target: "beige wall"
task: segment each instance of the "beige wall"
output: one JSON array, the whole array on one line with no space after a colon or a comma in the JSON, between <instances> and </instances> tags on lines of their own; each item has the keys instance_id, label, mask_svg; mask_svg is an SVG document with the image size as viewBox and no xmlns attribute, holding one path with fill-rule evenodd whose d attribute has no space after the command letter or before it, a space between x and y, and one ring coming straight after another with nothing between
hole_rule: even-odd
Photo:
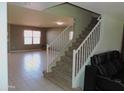
<instances>
[{"instance_id":1,"label":"beige wall","mask_svg":"<svg viewBox=\"0 0 124 93\"><path fill-rule=\"evenodd\" d=\"M112 50L117 50L121 51L122 42L123 32L123 22L111 16L105 15L103 15L102 25L101 30L101 37L98 45L96 49L95 53L99 53Z\"/></svg>"},{"instance_id":2,"label":"beige wall","mask_svg":"<svg viewBox=\"0 0 124 93\"><path fill-rule=\"evenodd\" d=\"M49 43L52 42L54 39L55 41L55 38L66 28L64 27L60 27L62 28L59 27L57 28L49 28L47 31L46 37L47 39L47 44L51 44Z\"/></svg>"},{"instance_id":3,"label":"beige wall","mask_svg":"<svg viewBox=\"0 0 124 93\"><path fill-rule=\"evenodd\" d=\"M46 29L44 28L32 27L26 26L16 25L10 24L8 27L9 33L8 31L9 35L9 41L8 39L9 43L9 51L20 50L25 50L38 49L42 49L42 47L46 45ZM41 31L41 44L37 45L24 45L24 37L23 36L24 32L22 32L26 29L27 30L37 30Z\"/></svg>"},{"instance_id":4,"label":"beige wall","mask_svg":"<svg viewBox=\"0 0 124 93\"><path fill-rule=\"evenodd\" d=\"M8 27L8 50L10 51L21 50L25 50L38 49L42 49L42 46L46 46L46 44L48 44L54 40L55 40L58 35L66 28L64 27L59 27L45 28L31 27L27 26L17 25L9 24ZM26 29L36 30L40 30L41 32L41 44L39 45L24 45L23 31Z\"/></svg>"},{"instance_id":5,"label":"beige wall","mask_svg":"<svg viewBox=\"0 0 124 93\"><path fill-rule=\"evenodd\" d=\"M107 15L102 15L102 20L101 29L100 40L93 52L91 56L94 56L92 55L104 52L113 50L117 50L121 51L122 42L123 32L123 22L111 16ZM77 85L83 88L84 86L84 71L86 70L82 69L80 73L81 73L80 76L77 81L78 84ZM90 62L90 60L86 61L89 62Z\"/></svg>"}]
</instances>

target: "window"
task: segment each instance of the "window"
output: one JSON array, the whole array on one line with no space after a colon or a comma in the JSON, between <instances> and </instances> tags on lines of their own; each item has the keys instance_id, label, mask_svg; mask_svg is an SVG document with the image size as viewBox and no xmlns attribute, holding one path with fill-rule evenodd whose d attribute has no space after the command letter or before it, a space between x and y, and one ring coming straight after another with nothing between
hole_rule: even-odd
<instances>
[{"instance_id":1,"label":"window","mask_svg":"<svg viewBox=\"0 0 124 93\"><path fill-rule=\"evenodd\" d=\"M33 44L40 44L40 38L41 34L40 31L33 31Z\"/></svg>"},{"instance_id":2,"label":"window","mask_svg":"<svg viewBox=\"0 0 124 93\"><path fill-rule=\"evenodd\" d=\"M24 44L32 44L32 31L29 30L25 30L24 33Z\"/></svg>"},{"instance_id":3,"label":"window","mask_svg":"<svg viewBox=\"0 0 124 93\"><path fill-rule=\"evenodd\" d=\"M36 44L40 44L41 32L39 31L25 30L24 31L24 43L25 45Z\"/></svg>"}]
</instances>

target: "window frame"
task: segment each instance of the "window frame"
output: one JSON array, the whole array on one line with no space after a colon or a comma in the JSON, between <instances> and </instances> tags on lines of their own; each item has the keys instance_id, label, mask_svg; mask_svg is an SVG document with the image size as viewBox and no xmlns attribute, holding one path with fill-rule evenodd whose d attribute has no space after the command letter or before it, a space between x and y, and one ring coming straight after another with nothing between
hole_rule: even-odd
<instances>
[{"instance_id":1,"label":"window frame","mask_svg":"<svg viewBox=\"0 0 124 93\"><path fill-rule=\"evenodd\" d=\"M24 35L24 39L23 42L24 40L24 45L40 45L41 43L41 31L39 30L24 30L23 37ZM25 38L31 38L31 43L27 44L25 42ZM25 31L31 31L32 35L31 33L31 37L30 35L29 37L25 35ZM37 43L34 42L34 38L39 38L39 42ZM38 32L39 34L39 36L34 36L33 32Z\"/></svg>"}]
</instances>

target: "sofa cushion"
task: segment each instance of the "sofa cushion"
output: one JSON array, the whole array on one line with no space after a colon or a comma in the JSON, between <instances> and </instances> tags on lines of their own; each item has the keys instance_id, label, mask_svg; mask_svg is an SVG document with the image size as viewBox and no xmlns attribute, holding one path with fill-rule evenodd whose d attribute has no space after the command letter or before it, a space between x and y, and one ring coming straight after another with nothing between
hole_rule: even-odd
<instances>
[{"instance_id":1,"label":"sofa cushion","mask_svg":"<svg viewBox=\"0 0 124 93\"><path fill-rule=\"evenodd\" d=\"M100 75L108 77L112 77L111 76L116 74L117 72L117 70L114 65L110 62L107 63L102 65L98 65L97 67Z\"/></svg>"},{"instance_id":2,"label":"sofa cushion","mask_svg":"<svg viewBox=\"0 0 124 93\"><path fill-rule=\"evenodd\" d=\"M119 60L120 60L120 55L119 51L118 51L114 50L116 51L111 51L99 54L95 55L92 57L91 58L91 64L95 66L96 65L108 63L108 61Z\"/></svg>"},{"instance_id":3,"label":"sofa cushion","mask_svg":"<svg viewBox=\"0 0 124 93\"><path fill-rule=\"evenodd\" d=\"M120 82L113 80L110 79L110 78L102 76L97 75L97 77L96 86L102 90L103 91L124 91L124 84Z\"/></svg>"},{"instance_id":4,"label":"sofa cushion","mask_svg":"<svg viewBox=\"0 0 124 93\"><path fill-rule=\"evenodd\" d=\"M105 67L105 68L109 77L111 77L111 76L116 74L117 72L117 70L114 65L110 62L107 63L102 65Z\"/></svg>"},{"instance_id":5,"label":"sofa cushion","mask_svg":"<svg viewBox=\"0 0 124 93\"><path fill-rule=\"evenodd\" d=\"M103 76L107 76L108 75L106 69L105 70L104 66L100 65L98 66L96 66L98 70L98 73Z\"/></svg>"},{"instance_id":6,"label":"sofa cushion","mask_svg":"<svg viewBox=\"0 0 124 93\"><path fill-rule=\"evenodd\" d=\"M118 71L120 71L123 67L123 63L122 65L121 61L116 59L117 60L114 60L111 62L115 67L117 70Z\"/></svg>"},{"instance_id":7,"label":"sofa cushion","mask_svg":"<svg viewBox=\"0 0 124 93\"><path fill-rule=\"evenodd\" d=\"M104 64L106 61L107 63L107 55L103 54L99 54L101 55L94 55L91 59L91 64L95 66L95 65Z\"/></svg>"},{"instance_id":8,"label":"sofa cushion","mask_svg":"<svg viewBox=\"0 0 124 93\"><path fill-rule=\"evenodd\" d=\"M124 68L120 70L117 74L113 75L112 79L114 80L118 79L121 80L122 83L124 83Z\"/></svg>"}]
</instances>

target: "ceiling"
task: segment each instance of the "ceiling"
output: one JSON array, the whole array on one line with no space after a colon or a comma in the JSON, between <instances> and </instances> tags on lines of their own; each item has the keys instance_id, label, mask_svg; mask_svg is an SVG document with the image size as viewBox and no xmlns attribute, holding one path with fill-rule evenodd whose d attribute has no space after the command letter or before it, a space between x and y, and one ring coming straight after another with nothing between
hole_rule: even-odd
<instances>
[{"instance_id":1,"label":"ceiling","mask_svg":"<svg viewBox=\"0 0 124 93\"><path fill-rule=\"evenodd\" d=\"M69 17L60 17L51 15L40 11L35 11L39 9L41 9L42 10L46 8L48 8L48 6L50 6L58 4L59 3L51 4L45 4L45 5L41 7L40 5L44 5L40 3L41 4L35 3L31 3L31 4L29 3L31 6L29 7L34 8L36 8L34 9L36 10L27 8L26 9L27 5L26 6L25 8L23 7L25 4L25 3L8 3L8 23L13 24L22 25L29 26L44 27L64 27L72 24L73 23L73 19ZM57 22L62 22L65 24L61 25L56 24L56 22ZM28 4L27 2L26 5L27 4Z\"/></svg>"},{"instance_id":2,"label":"ceiling","mask_svg":"<svg viewBox=\"0 0 124 93\"><path fill-rule=\"evenodd\" d=\"M72 19L70 18L57 18L47 14L43 14L43 12L38 12L44 10L44 9L63 3L61 2L31 2L33 3L29 2L26 2L22 3L9 3L8 6L8 17L9 23L18 24L31 25L43 27L47 27L48 25L48 27L59 26L55 24L55 21L59 21L60 20L64 22L65 24L63 25L67 25L71 23L72 21ZM99 14L104 14L111 15L122 21L124 21L124 2L69 2L73 4L89 10L95 12ZM32 11L34 10L38 10L36 11ZM33 10L31 10L32 8ZM19 6L21 7L18 7Z\"/></svg>"},{"instance_id":3,"label":"ceiling","mask_svg":"<svg viewBox=\"0 0 124 93\"><path fill-rule=\"evenodd\" d=\"M56 5L63 3L61 2L11 2L8 4L20 6L26 8L37 10L39 10L40 11L50 7L52 7Z\"/></svg>"},{"instance_id":4,"label":"ceiling","mask_svg":"<svg viewBox=\"0 0 124 93\"><path fill-rule=\"evenodd\" d=\"M105 14L110 15L117 18L118 19L122 21L124 21L124 2L80 2L82 3L78 2L70 2L73 4L81 7L92 11L100 14Z\"/></svg>"}]
</instances>

